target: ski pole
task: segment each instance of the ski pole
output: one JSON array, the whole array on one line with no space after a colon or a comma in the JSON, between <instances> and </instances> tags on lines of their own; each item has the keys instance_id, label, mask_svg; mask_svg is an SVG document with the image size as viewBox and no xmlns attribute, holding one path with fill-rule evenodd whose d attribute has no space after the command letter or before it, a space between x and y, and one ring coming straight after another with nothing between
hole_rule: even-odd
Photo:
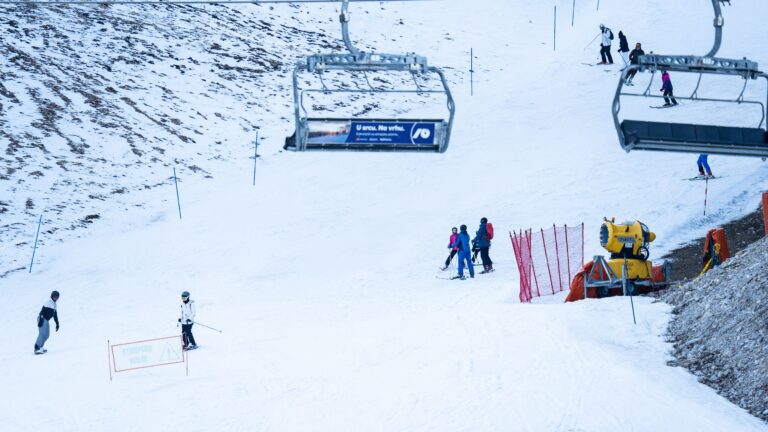
<instances>
[{"instance_id":1,"label":"ski pole","mask_svg":"<svg viewBox=\"0 0 768 432\"><path fill-rule=\"evenodd\" d=\"M217 329L206 325L198 322L194 322L193 320L193 323L207 328L218 332L221 333L222 333L222 330Z\"/></svg>"},{"instance_id":2,"label":"ski pole","mask_svg":"<svg viewBox=\"0 0 768 432\"><path fill-rule=\"evenodd\" d=\"M601 34L602 33L598 33L583 49L583 51L587 49Z\"/></svg>"}]
</instances>

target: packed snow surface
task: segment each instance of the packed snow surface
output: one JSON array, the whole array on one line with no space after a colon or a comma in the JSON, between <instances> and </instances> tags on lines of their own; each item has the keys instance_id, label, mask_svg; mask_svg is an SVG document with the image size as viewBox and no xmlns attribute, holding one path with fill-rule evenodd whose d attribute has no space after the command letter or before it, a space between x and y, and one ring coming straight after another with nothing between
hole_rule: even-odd
<instances>
[{"instance_id":1,"label":"packed snow surface","mask_svg":"<svg viewBox=\"0 0 768 432\"><path fill-rule=\"evenodd\" d=\"M267 78L241 86L221 85L221 96L201 81L212 73L199 52L194 30L152 40L155 46L185 50L174 57L186 70L164 65L160 79L150 64L105 75L110 82L132 79L135 85L109 97L131 128L88 136L86 126L72 142L85 152L72 175L42 151L35 156L50 172L30 176L29 160L3 180L3 222L14 242L3 241L4 272L30 260L37 219L46 204L60 211L43 215L46 223L66 225L89 214L100 214L86 230L43 232L32 273L13 271L0 280L0 388L0 429L12 431L250 430L279 431L399 430L600 431L766 431L768 426L707 388L685 369L668 366L670 345L663 340L671 308L647 298L635 298L636 326L626 297L561 304L562 296L519 305L514 260L507 230L586 222L586 255L600 254L596 232L603 216L641 220L658 234L651 252L653 257L721 222L754 208L759 190L768 188L768 167L758 159L710 157L714 172L725 177L707 183L707 216L703 216L704 183L681 180L695 175L695 155L622 152L609 113L620 67L596 67L598 44L583 49L602 22L657 53L704 54L712 44L710 1L601 1L577 1L573 28L570 24L570 1L558 1L557 50L552 49L552 2L482 0L353 5L352 37L386 52L416 51L447 71L458 108L451 146L445 155L281 153L282 138L292 132L289 65L301 55L333 48L308 43L300 31L275 54L281 65L259 71ZM104 14L124 14L139 23L159 22L155 27L137 26L135 37L145 40L169 29L199 25L204 39L224 16L288 21L335 40L337 5L239 6L200 6L199 21L173 19L198 9L111 7ZM180 365L120 373L109 380L107 344L175 335L180 291L189 290L197 303L199 322L224 330L220 334L195 325L200 350L189 353L189 377ZM451 227L466 223L473 233L483 215L493 221L497 235L491 252L497 272L464 281L438 279ZM766 62L768 4L759 0L739 0L726 10L725 40L720 55ZM17 102L5 103L3 146L17 136L36 138L35 121L46 113L35 108L33 74L13 77L13 63L1 59ZM36 315L51 289L60 290L61 331L52 334L46 355L32 356ZM698 122L745 122L749 113L682 105L672 112L644 109L658 100L642 100L633 109L650 117L693 115ZM67 21L89 7L70 7L26 22L26 26L52 25L79 41L78 23ZM165 140L155 160L139 159L126 136L138 147ZM79 51L79 64L95 64L111 52L101 48ZM151 113L174 107L183 124L158 120ZM252 183L255 126L261 135L255 187ZM52 47L41 43L25 49L41 62ZM469 49L474 51L474 96L470 96ZM148 84L159 78L176 99L162 99L165 92ZM181 220L171 174L178 167ZM121 181L132 183L129 193L108 194ZM73 148L65 141L53 139L56 155ZM62 127L48 129L49 136L73 137ZM195 143L178 139L179 128L186 128ZM86 105L62 108L68 113L90 110ZM113 164L99 165L95 147ZM727 84L715 82L713 92L728 92ZM684 93L689 83L681 78L674 84ZM44 205L24 207L27 197ZM230 54L244 47L229 43Z\"/></svg>"}]
</instances>

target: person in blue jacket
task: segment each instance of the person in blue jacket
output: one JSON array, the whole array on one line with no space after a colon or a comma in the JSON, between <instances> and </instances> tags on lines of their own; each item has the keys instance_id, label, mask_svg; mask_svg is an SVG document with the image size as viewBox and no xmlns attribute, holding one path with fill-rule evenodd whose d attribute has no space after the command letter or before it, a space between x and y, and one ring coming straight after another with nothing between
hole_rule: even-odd
<instances>
[{"instance_id":1,"label":"person in blue jacket","mask_svg":"<svg viewBox=\"0 0 768 432\"><path fill-rule=\"evenodd\" d=\"M471 278L474 278L474 267L471 261L471 245L469 236L467 232L467 225L460 225L460 232L455 242L452 247L458 247L458 260L459 264L458 269L458 278L465 279L464 274L464 266L466 262Z\"/></svg>"},{"instance_id":2,"label":"person in blue jacket","mask_svg":"<svg viewBox=\"0 0 768 432\"><path fill-rule=\"evenodd\" d=\"M480 222L480 225L473 240L473 244L479 249L484 269L481 273L482 274L488 273L493 271L493 263L489 255L489 250L491 243L487 228L487 218L483 217Z\"/></svg>"}]
</instances>

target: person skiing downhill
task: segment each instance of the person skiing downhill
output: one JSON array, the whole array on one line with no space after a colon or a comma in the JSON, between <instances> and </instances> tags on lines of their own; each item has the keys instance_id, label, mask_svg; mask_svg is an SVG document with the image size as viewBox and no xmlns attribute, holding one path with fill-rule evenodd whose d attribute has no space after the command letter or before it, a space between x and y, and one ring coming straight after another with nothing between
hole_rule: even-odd
<instances>
[{"instance_id":1,"label":"person skiing downhill","mask_svg":"<svg viewBox=\"0 0 768 432\"><path fill-rule=\"evenodd\" d=\"M458 236L458 229L455 227L453 227L451 237L450 235L448 247L451 251L445 262L445 265L440 269L445 271L449 266L453 258L458 252L458 247L453 245L457 242L456 241Z\"/></svg>"},{"instance_id":2,"label":"person skiing downhill","mask_svg":"<svg viewBox=\"0 0 768 432\"><path fill-rule=\"evenodd\" d=\"M473 244L475 244L480 251L481 259L483 264L484 270L480 272L481 275L493 271L493 263L489 255L489 249L491 245L491 235L488 228L488 219L484 217L480 220L480 225L473 240Z\"/></svg>"},{"instance_id":3,"label":"person skiing downhill","mask_svg":"<svg viewBox=\"0 0 768 432\"><path fill-rule=\"evenodd\" d=\"M699 172L699 176L704 177L714 177L712 173L711 169L708 163L708 154L700 154L697 161L697 164Z\"/></svg>"},{"instance_id":4,"label":"person skiing downhill","mask_svg":"<svg viewBox=\"0 0 768 432\"><path fill-rule=\"evenodd\" d=\"M55 331L58 332L60 326L57 311L57 302L60 296L58 291L54 290L51 293L49 298L45 300L37 318L37 324L39 333L34 348L34 354L43 354L48 351L43 347L49 337L50 331L49 319L53 318L56 324Z\"/></svg>"},{"instance_id":5,"label":"person skiing downhill","mask_svg":"<svg viewBox=\"0 0 768 432\"><path fill-rule=\"evenodd\" d=\"M193 300L190 299L190 293L184 290L181 294L180 317L178 321L182 326L183 349L185 350L196 349L197 347L194 337L192 333L192 329L196 312L196 308Z\"/></svg>"},{"instance_id":6,"label":"person skiing downhill","mask_svg":"<svg viewBox=\"0 0 768 432\"><path fill-rule=\"evenodd\" d=\"M673 88L670 77L668 71L664 70L662 74L662 87L659 91L663 92L665 102L664 106L672 106L678 104L674 97L673 92Z\"/></svg>"},{"instance_id":7,"label":"person skiing downhill","mask_svg":"<svg viewBox=\"0 0 768 432\"><path fill-rule=\"evenodd\" d=\"M637 65L639 61L639 56L643 55L645 54L641 47L641 43L637 42L634 50L632 50L629 55L630 65ZM627 74L627 77L625 83L628 85L633 85L632 80L637 73L637 67L631 67Z\"/></svg>"},{"instance_id":8,"label":"person skiing downhill","mask_svg":"<svg viewBox=\"0 0 768 432\"><path fill-rule=\"evenodd\" d=\"M470 258L471 252L470 239L468 234L466 225L460 225L460 232L457 237L455 242L450 246L458 248L458 259L459 263L458 272L458 279L465 279L464 274L464 265L467 265L471 278L474 278L474 267Z\"/></svg>"},{"instance_id":9,"label":"person skiing downhill","mask_svg":"<svg viewBox=\"0 0 768 432\"><path fill-rule=\"evenodd\" d=\"M600 25L601 35L601 45L600 53L602 60L599 64L613 64L612 56L610 52L611 45L611 41L613 38L613 32L602 24Z\"/></svg>"},{"instance_id":10,"label":"person skiing downhill","mask_svg":"<svg viewBox=\"0 0 768 432\"><path fill-rule=\"evenodd\" d=\"M620 46L618 50L622 59L624 63L624 69L629 65L629 51L628 44L626 36L624 35L622 31L619 31L619 44Z\"/></svg>"}]
</instances>

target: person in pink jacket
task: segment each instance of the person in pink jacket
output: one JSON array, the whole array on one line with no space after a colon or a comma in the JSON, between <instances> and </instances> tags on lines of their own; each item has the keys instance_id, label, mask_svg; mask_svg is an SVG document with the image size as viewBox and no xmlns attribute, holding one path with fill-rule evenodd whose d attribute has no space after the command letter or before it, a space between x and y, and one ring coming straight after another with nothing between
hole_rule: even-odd
<instances>
[{"instance_id":1,"label":"person in pink jacket","mask_svg":"<svg viewBox=\"0 0 768 432\"><path fill-rule=\"evenodd\" d=\"M458 236L458 229L455 227L452 228L452 233L449 240L448 247L451 251L445 262L444 267L441 267L441 270L446 270L449 266L453 258L458 252L458 246L452 246L456 243Z\"/></svg>"}]
</instances>

